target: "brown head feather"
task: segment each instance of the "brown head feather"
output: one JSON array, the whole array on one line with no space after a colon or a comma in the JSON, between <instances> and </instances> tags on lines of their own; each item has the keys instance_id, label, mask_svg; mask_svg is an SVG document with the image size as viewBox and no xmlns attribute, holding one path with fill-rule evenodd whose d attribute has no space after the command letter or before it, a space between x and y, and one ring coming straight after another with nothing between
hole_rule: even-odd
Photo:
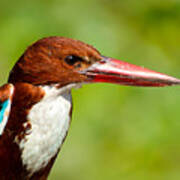
<instances>
[{"instance_id":1,"label":"brown head feather","mask_svg":"<svg viewBox=\"0 0 180 180\"><path fill-rule=\"evenodd\" d=\"M10 83L23 82L30 83L34 85L38 85L53 84L58 83L62 86L67 84L85 81L87 77L83 75L76 72L77 70L81 70L88 67L94 62L102 59L99 52L95 48L80 41L62 37L49 37L40 40L36 42L28 48L15 65L11 72L8 80ZM69 65L65 62L65 58L71 55L77 57L81 60L78 66Z\"/></svg>"}]
</instances>

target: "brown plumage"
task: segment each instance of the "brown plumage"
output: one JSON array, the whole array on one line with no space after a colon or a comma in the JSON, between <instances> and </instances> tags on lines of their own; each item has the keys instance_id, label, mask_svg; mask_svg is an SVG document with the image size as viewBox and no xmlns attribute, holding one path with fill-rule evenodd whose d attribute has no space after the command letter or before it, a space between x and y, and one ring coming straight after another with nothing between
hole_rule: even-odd
<instances>
[{"instance_id":1,"label":"brown plumage","mask_svg":"<svg viewBox=\"0 0 180 180\"><path fill-rule=\"evenodd\" d=\"M14 67L11 73L8 81L9 83L20 82L25 82L30 83L34 85L43 85L59 83L63 86L70 83L84 82L87 78L87 76L81 75L74 70L80 70L85 69L93 63L102 59L99 52L91 46L79 41L61 37L49 37L38 41L28 48L25 52L21 57ZM65 58L70 55L72 55L76 57L81 58L81 62L78 62L72 66L70 66L65 62Z\"/></svg>"},{"instance_id":2,"label":"brown plumage","mask_svg":"<svg viewBox=\"0 0 180 180\"><path fill-rule=\"evenodd\" d=\"M51 169L60 147L58 147L55 155L48 161L46 166L32 173L27 168L23 163L22 158L22 149L20 149L19 144L22 140L26 141L25 136L30 133L32 128L31 123L27 118L27 116L32 109L34 105L38 104L46 96L46 92L43 90L44 84L59 90L65 88L68 92L68 96L72 87L66 89L67 85L76 85L80 83L95 82L105 82L112 83L135 86L167 86L180 84L180 80L172 77L124 62L102 56L95 48L80 41L61 37L50 37L39 40L29 47L16 63L11 72L8 80L8 84L0 88L0 101L2 102L9 98L12 102L10 114L7 123L3 132L0 136L0 180L46 180ZM13 96L10 96L9 88L13 86L14 90ZM72 114L72 109L69 109L68 116ZM67 131L63 137L62 144L66 136Z\"/></svg>"},{"instance_id":3,"label":"brown plumage","mask_svg":"<svg viewBox=\"0 0 180 180\"><path fill-rule=\"evenodd\" d=\"M3 180L24 180L28 174L28 173L22 163L21 158L21 153L17 144L21 140L23 139L25 135L31 127L31 125L30 124L25 127L23 125L26 121L28 124L26 117L27 114L33 105L40 101L43 97L44 96L44 92L38 87L25 83L15 83L14 85L15 89L11 111L6 127L2 136L0 136L0 161L1 159L0 166L0 179Z\"/></svg>"},{"instance_id":4,"label":"brown plumage","mask_svg":"<svg viewBox=\"0 0 180 180\"><path fill-rule=\"evenodd\" d=\"M23 124L28 122L26 118L28 113L32 106L40 101L43 97L44 93L38 85L59 84L59 88L70 83L77 82L81 82L88 78L87 77L76 72L72 69L78 64L71 66L64 62L65 58L69 55L77 56L82 58L81 65L76 68L76 70L80 70L89 66L95 61L97 61L101 58L98 51L91 46L88 45L79 41L74 40L60 37L48 37L40 40L31 45L20 58L15 65L10 74L8 82L13 84L15 88L11 112L9 119L4 132L2 136L0 136L0 160L5 163L0 163L0 179L3 180L21 180L28 179L28 173L22 163L21 156L21 152L17 144L22 140L28 131L31 127L30 122L25 128ZM30 179L38 180L42 180L46 179L57 155L57 153L51 160L46 167L42 169L33 175ZM4 99L6 93L4 91L3 96L0 91L0 98ZM9 85L4 85L6 86L1 88L4 90ZM71 110L70 116L72 112Z\"/></svg>"}]
</instances>

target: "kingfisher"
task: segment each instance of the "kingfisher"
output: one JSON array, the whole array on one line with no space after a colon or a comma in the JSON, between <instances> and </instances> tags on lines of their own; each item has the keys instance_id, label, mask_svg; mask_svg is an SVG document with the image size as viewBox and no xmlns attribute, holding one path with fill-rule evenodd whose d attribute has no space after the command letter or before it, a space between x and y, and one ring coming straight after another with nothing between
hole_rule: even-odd
<instances>
[{"instance_id":1,"label":"kingfisher","mask_svg":"<svg viewBox=\"0 0 180 180\"><path fill-rule=\"evenodd\" d=\"M79 88L81 85L91 83L112 83L121 85L138 86L146 86L159 87L176 85L180 85L180 80L176 78L125 62L101 55L94 47L80 41L58 36L44 38L39 40L30 46L26 50L16 63L10 73L7 84L0 87L0 180L46 180L56 158L67 135L71 120L72 110L72 101L71 92L72 88Z\"/></svg>"}]
</instances>

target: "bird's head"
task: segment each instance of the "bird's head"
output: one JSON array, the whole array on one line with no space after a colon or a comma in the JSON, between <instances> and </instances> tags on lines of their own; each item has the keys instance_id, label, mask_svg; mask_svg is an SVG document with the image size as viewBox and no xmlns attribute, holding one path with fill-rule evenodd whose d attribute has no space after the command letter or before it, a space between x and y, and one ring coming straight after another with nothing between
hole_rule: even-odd
<instances>
[{"instance_id":1,"label":"bird's head","mask_svg":"<svg viewBox=\"0 0 180 180\"><path fill-rule=\"evenodd\" d=\"M28 48L15 65L10 74L9 79L9 83L24 82L29 83L35 85L43 85L58 84L62 86L74 83L106 82L126 85L141 86L167 86L171 85L180 84L180 80L166 75L137 66L118 60L111 58L106 57L101 55L95 48L80 41L67 38L59 37L48 37L40 40L36 42Z\"/></svg>"}]
</instances>

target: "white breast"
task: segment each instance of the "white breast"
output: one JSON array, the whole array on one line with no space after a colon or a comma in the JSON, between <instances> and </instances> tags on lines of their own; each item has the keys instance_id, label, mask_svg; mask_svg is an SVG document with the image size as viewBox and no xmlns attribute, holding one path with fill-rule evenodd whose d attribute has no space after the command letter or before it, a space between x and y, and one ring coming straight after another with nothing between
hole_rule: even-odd
<instances>
[{"instance_id":1,"label":"white breast","mask_svg":"<svg viewBox=\"0 0 180 180\"><path fill-rule=\"evenodd\" d=\"M21 141L19 145L22 150L22 159L23 163L27 168L28 171L32 174L37 171L46 166L51 159L51 158L55 156L58 150L61 146L68 130L70 122L71 99L70 88L64 89L58 89L54 87L50 87L46 86L47 87L42 87L46 93L43 99L38 103L32 107L28 116L28 120L31 124L32 128L26 137ZM23 125L26 126L26 124Z\"/></svg>"}]
</instances>

